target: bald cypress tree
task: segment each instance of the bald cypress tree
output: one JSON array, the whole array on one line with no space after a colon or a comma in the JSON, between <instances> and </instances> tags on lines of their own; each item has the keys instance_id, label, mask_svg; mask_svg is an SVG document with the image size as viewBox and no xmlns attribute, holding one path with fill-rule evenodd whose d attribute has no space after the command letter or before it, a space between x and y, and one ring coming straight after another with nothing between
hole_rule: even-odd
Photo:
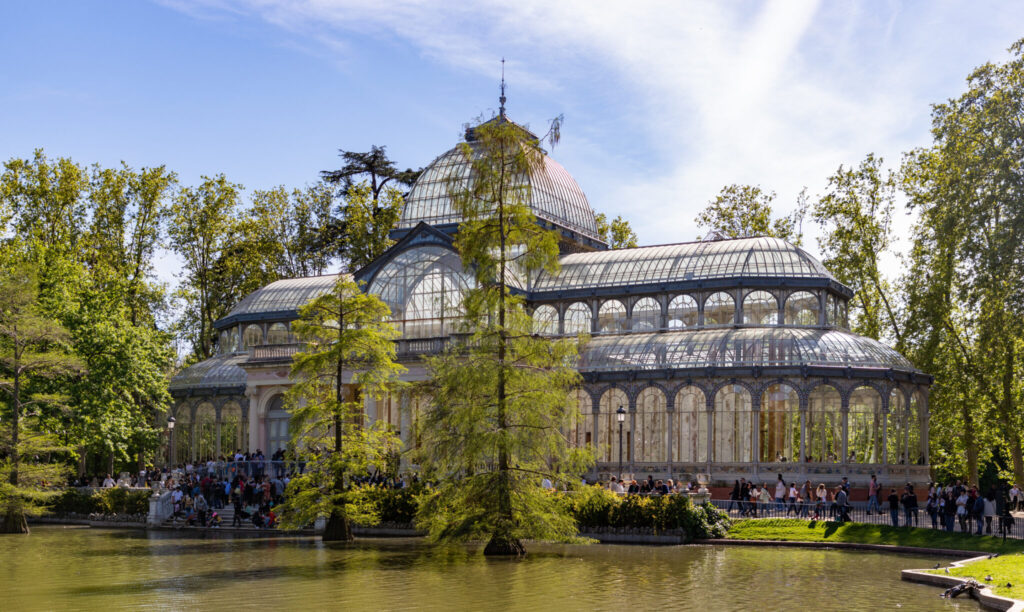
<instances>
[{"instance_id":1,"label":"bald cypress tree","mask_svg":"<svg viewBox=\"0 0 1024 612\"><path fill-rule=\"evenodd\" d=\"M542 338L532 333L532 321L521 296L512 291L514 279L558 268L558 233L541 228L530 208L529 173L541 171L543 155L538 138L501 116L471 130L472 141L460 145L471 167L469 183L453 182L448 191L463 220L454 243L466 269L475 276L475 287L464 292L463 305L468 342L455 344L444 354L429 361L433 405L423 420L420 462L427 476L439 481L436 491L421 507L419 521L435 541L485 540L486 555L522 555L526 539L566 541L577 537L577 526L554 494L541 486L543 478L562 485L574 484L590 464L590 454L570 446L564 434L576 412L569 394L580 378L573 367L578 359L578 340ZM557 140L557 122L552 133Z\"/></svg>"}]
</instances>

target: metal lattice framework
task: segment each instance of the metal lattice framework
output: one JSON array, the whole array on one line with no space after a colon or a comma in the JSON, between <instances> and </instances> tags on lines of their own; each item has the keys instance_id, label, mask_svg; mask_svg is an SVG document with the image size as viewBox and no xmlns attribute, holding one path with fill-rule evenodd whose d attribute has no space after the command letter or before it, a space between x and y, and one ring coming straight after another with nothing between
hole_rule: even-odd
<instances>
[{"instance_id":1,"label":"metal lattice framework","mask_svg":"<svg viewBox=\"0 0 1024 612\"><path fill-rule=\"evenodd\" d=\"M530 290L541 292L573 290L595 288L640 286L653 284L735 278L778 278L835 280L829 272L814 258L801 249L780 239L768 237L755 237L730 240L704 241L669 245L570 254L560 259L561 269L557 274L540 274Z\"/></svg>"},{"instance_id":2,"label":"metal lattice framework","mask_svg":"<svg viewBox=\"0 0 1024 612\"><path fill-rule=\"evenodd\" d=\"M411 229L422 221L432 225L458 224L461 220L449 196L450 190L464 188L471 179L471 164L461 147L455 147L434 160L415 183L406 199L406 204L397 227L401 229ZM545 155L542 167L528 178L530 189L530 207L538 218L594 239L598 239L595 216L582 190L569 173L556 161Z\"/></svg>"},{"instance_id":3,"label":"metal lattice framework","mask_svg":"<svg viewBox=\"0 0 1024 612\"><path fill-rule=\"evenodd\" d=\"M582 351L579 368L585 372L696 369L722 367L788 367L815 366L877 368L917 371L909 361L894 350L874 340L837 329L765 327L747 328L682 330L657 333L640 333L594 336Z\"/></svg>"}]
</instances>

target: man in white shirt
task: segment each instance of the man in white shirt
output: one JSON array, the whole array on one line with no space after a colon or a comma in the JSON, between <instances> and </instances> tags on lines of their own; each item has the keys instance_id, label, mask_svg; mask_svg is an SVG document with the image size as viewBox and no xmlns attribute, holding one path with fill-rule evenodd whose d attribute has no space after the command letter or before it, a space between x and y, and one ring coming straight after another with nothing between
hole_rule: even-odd
<instances>
[{"instance_id":1,"label":"man in white shirt","mask_svg":"<svg viewBox=\"0 0 1024 612\"><path fill-rule=\"evenodd\" d=\"M102 484L102 488L112 488L115 486L115 482L112 478L110 474L107 474Z\"/></svg>"},{"instance_id":2,"label":"man in white shirt","mask_svg":"<svg viewBox=\"0 0 1024 612\"><path fill-rule=\"evenodd\" d=\"M781 474L780 473L775 487L774 498L776 509L781 511L785 509L785 499L787 488Z\"/></svg>"}]
</instances>

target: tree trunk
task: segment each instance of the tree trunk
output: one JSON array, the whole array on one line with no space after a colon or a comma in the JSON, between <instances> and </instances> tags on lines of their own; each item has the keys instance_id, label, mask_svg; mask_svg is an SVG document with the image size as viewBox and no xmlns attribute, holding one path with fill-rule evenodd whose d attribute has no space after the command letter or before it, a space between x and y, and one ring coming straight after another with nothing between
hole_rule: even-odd
<instances>
[{"instance_id":1,"label":"tree trunk","mask_svg":"<svg viewBox=\"0 0 1024 612\"><path fill-rule=\"evenodd\" d=\"M4 516L2 523L0 523L0 534L29 534L29 528L24 513L20 511L9 511Z\"/></svg>"},{"instance_id":2,"label":"tree trunk","mask_svg":"<svg viewBox=\"0 0 1024 612\"><path fill-rule=\"evenodd\" d=\"M16 488L19 483L20 451L19 453L20 439L20 414L21 410L20 397L20 358L15 361L15 370L13 384L12 403L12 434L10 454L10 459L11 469L8 482Z\"/></svg>"},{"instance_id":3,"label":"tree trunk","mask_svg":"<svg viewBox=\"0 0 1024 612\"><path fill-rule=\"evenodd\" d=\"M969 482L974 483L979 483L979 450L975 433L974 420L969 403L965 402L961 404L961 411L963 423L963 438L967 459L967 477Z\"/></svg>"},{"instance_id":4,"label":"tree trunk","mask_svg":"<svg viewBox=\"0 0 1024 612\"><path fill-rule=\"evenodd\" d=\"M487 544L484 549L484 556L522 556L526 554L526 550L520 540L513 538L506 538L498 535L494 535Z\"/></svg>"},{"instance_id":5,"label":"tree trunk","mask_svg":"<svg viewBox=\"0 0 1024 612\"><path fill-rule=\"evenodd\" d=\"M322 537L322 541L353 541L353 537L350 524L348 518L342 513L335 511L331 515L327 521Z\"/></svg>"},{"instance_id":6,"label":"tree trunk","mask_svg":"<svg viewBox=\"0 0 1024 612\"><path fill-rule=\"evenodd\" d=\"M1014 481L1018 483L1024 482L1024 456L1022 456L1022 448L1020 434L1015 425L1011 416L1014 412L1014 396L1013 391L1015 367L1015 345L1011 339L1007 349L1002 380L1002 392L1001 405L1002 419L1006 430L1005 433L1011 456L1014 476Z\"/></svg>"}]
</instances>

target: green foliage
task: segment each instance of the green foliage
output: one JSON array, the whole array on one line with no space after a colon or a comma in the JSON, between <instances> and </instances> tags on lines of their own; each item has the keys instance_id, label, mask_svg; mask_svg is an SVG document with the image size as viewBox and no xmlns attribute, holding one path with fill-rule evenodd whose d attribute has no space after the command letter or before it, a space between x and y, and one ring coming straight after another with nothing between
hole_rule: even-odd
<instances>
[{"instance_id":1,"label":"green foliage","mask_svg":"<svg viewBox=\"0 0 1024 612\"><path fill-rule=\"evenodd\" d=\"M347 190L341 208L341 223L343 230L343 255L347 259L349 270L355 271L375 260L395 242L388 236L400 218L404 205L402 194L397 188L389 187L375 198L371 186L364 181L351 185Z\"/></svg>"},{"instance_id":2,"label":"green foliage","mask_svg":"<svg viewBox=\"0 0 1024 612\"><path fill-rule=\"evenodd\" d=\"M798 245L802 243L802 221L807 209L805 193L801 192L796 210L790 215L773 219L773 204L776 197L775 192L765 192L758 186L732 184L724 187L721 191L696 218L697 225L709 231L718 231L730 238L754 236L773 236Z\"/></svg>"},{"instance_id":3,"label":"green foliage","mask_svg":"<svg viewBox=\"0 0 1024 612\"><path fill-rule=\"evenodd\" d=\"M293 450L307 457L306 472L289 483L287 501L279 507L282 525L303 526L322 516L337 516L360 523L375 521L372 504L367 504L365 496L352 495L350 477L365 474L372 465L385 465L401 443L386 424L379 421L368 427L361 424L362 398L354 392L357 384L361 393L378 395L397 386L396 379L404 368L394 362L396 330L386 321L391 311L376 296L362 292L349 277L341 275L330 292L314 298L301 308L292 330L306 348L294 357L291 375L296 382L286 394L287 405L292 414L290 426Z\"/></svg>"},{"instance_id":4,"label":"green foliage","mask_svg":"<svg viewBox=\"0 0 1024 612\"><path fill-rule=\"evenodd\" d=\"M419 505L418 497L423 494L424 490L422 486L408 487L400 489L392 489L374 485L362 485L352 490L352 498L359 499L362 504L372 507L376 522L366 523L370 525L384 523L403 525L409 525L414 522Z\"/></svg>"},{"instance_id":5,"label":"green foliage","mask_svg":"<svg viewBox=\"0 0 1024 612\"><path fill-rule=\"evenodd\" d=\"M134 490L118 487L99 489L91 492L75 488L68 488L56 495L50 500L46 510L53 513L60 514L72 513L77 514L148 514L151 492L147 490Z\"/></svg>"},{"instance_id":6,"label":"green foliage","mask_svg":"<svg viewBox=\"0 0 1024 612\"><path fill-rule=\"evenodd\" d=\"M525 178L542 164L543 156L535 136L501 116L476 127L461 150L471 164L471 182L453 181L448 192L463 221L454 242L466 269L475 276L475 286L463 292L463 331L471 336L466 343L454 343L446 353L427 362L431 377L426 389L434 403L422 420L421 444L417 457L426 475L439 482L435 493L422 503L417 521L435 541L490 539L484 552L522 552L521 539L575 540L577 527L560 502L540 485L544 477L555 483L574 482L593 460L588 451L569 448L563 433L577 413L569 395L580 379L574 367L579 351L577 339L550 339L533 336L532 322L521 297L510 292L508 279L528 276L542 270L558 270L558 234L540 227L529 206L531 186Z\"/></svg>"},{"instance_id":7,"label":"green foliage","mask_svg":"<svg viewBox=\"0 0 1024 612\"><path fill-rule=\"evenodd\" d=\"M911 209L918 213L907 283L909 353L937 379L928 406L938 427L932 427L932 455L941 462L940 468L977 479L988 448L995 447L994 462L1010 467L1002 474L1024 483L1021 402L1024 391L1024 365L1021 358L1024 347L1024 196L1024 116L1020 102L1024 97L1024 39L1010 47L1011 59L1002 64L984 63L967 78L968 90L960 96L932 108L933 146L912 151L906 158L901 176Z\"/></svg>"},{"instance_id":8,"label":"green foliage","mask_svg":"<svg viewBox=\"0 0 1024 612\"><path fill-rule=\"evenodd\" d=\"M658 534L682 529L690 540L726 537L730 524L728 516L709 503L694 506L687 495L654 496L618 495L598 486L587 486L563 495L564 502L582 531L595 528L647 528Z\"/></svg>"},{"instance_id":9,"label":"green foliage","mask_svg":"<svg viewBox=\"0 0 1024 612\"><path fill-rule=\"evenodd\" d=\"M246 278L237 276L239 269L249 262L237 261L230 238L233 227L232 219L239 204L241 185L229 182L223 174L213 177L202 177L202 183L196 187L184 187L176 194L171 209L171 222L167 231L171 247L182 259L182 277L176 296L183 301L184 308L179 324L179 331L191 344L196 362L213 356L216 337L213 322L229 313L240 290L258 288L266 279L263 274L258 281L246 283Z\"/></svg>"},{"instance_id":10,"label":"green foliage","mask_svg":"<svg viewBox=\"0 0 1024 612\"><path fill-rule=\"evenodd\" d=\"M619 216L609 223L607 217L604 213L600 213L595 216L599 237L607 243L611 249L616 249L638 247L638 242L637 237L628 221Z\"/></svg>"},{"instance_id":11,"label":"green foliage","mask_svg":"<svg viewBox=\"0 0 1024 612\"><path fill-rule=\"evenodd\" d=\"M895 238L892 227L896 182L892 172L884 170L882 159L869 154L857 168L841 166L828 182L828 191L812 208L812 217L824 229L818 240L824 258L823 263L835 277L856 292L850 303L850 316L853 330L862 335L877 339L891 339L898 350L902 350L903 332L903 319L892 282L882 274L882 257L889 252Z\"/></svg>"}]
</instances>

